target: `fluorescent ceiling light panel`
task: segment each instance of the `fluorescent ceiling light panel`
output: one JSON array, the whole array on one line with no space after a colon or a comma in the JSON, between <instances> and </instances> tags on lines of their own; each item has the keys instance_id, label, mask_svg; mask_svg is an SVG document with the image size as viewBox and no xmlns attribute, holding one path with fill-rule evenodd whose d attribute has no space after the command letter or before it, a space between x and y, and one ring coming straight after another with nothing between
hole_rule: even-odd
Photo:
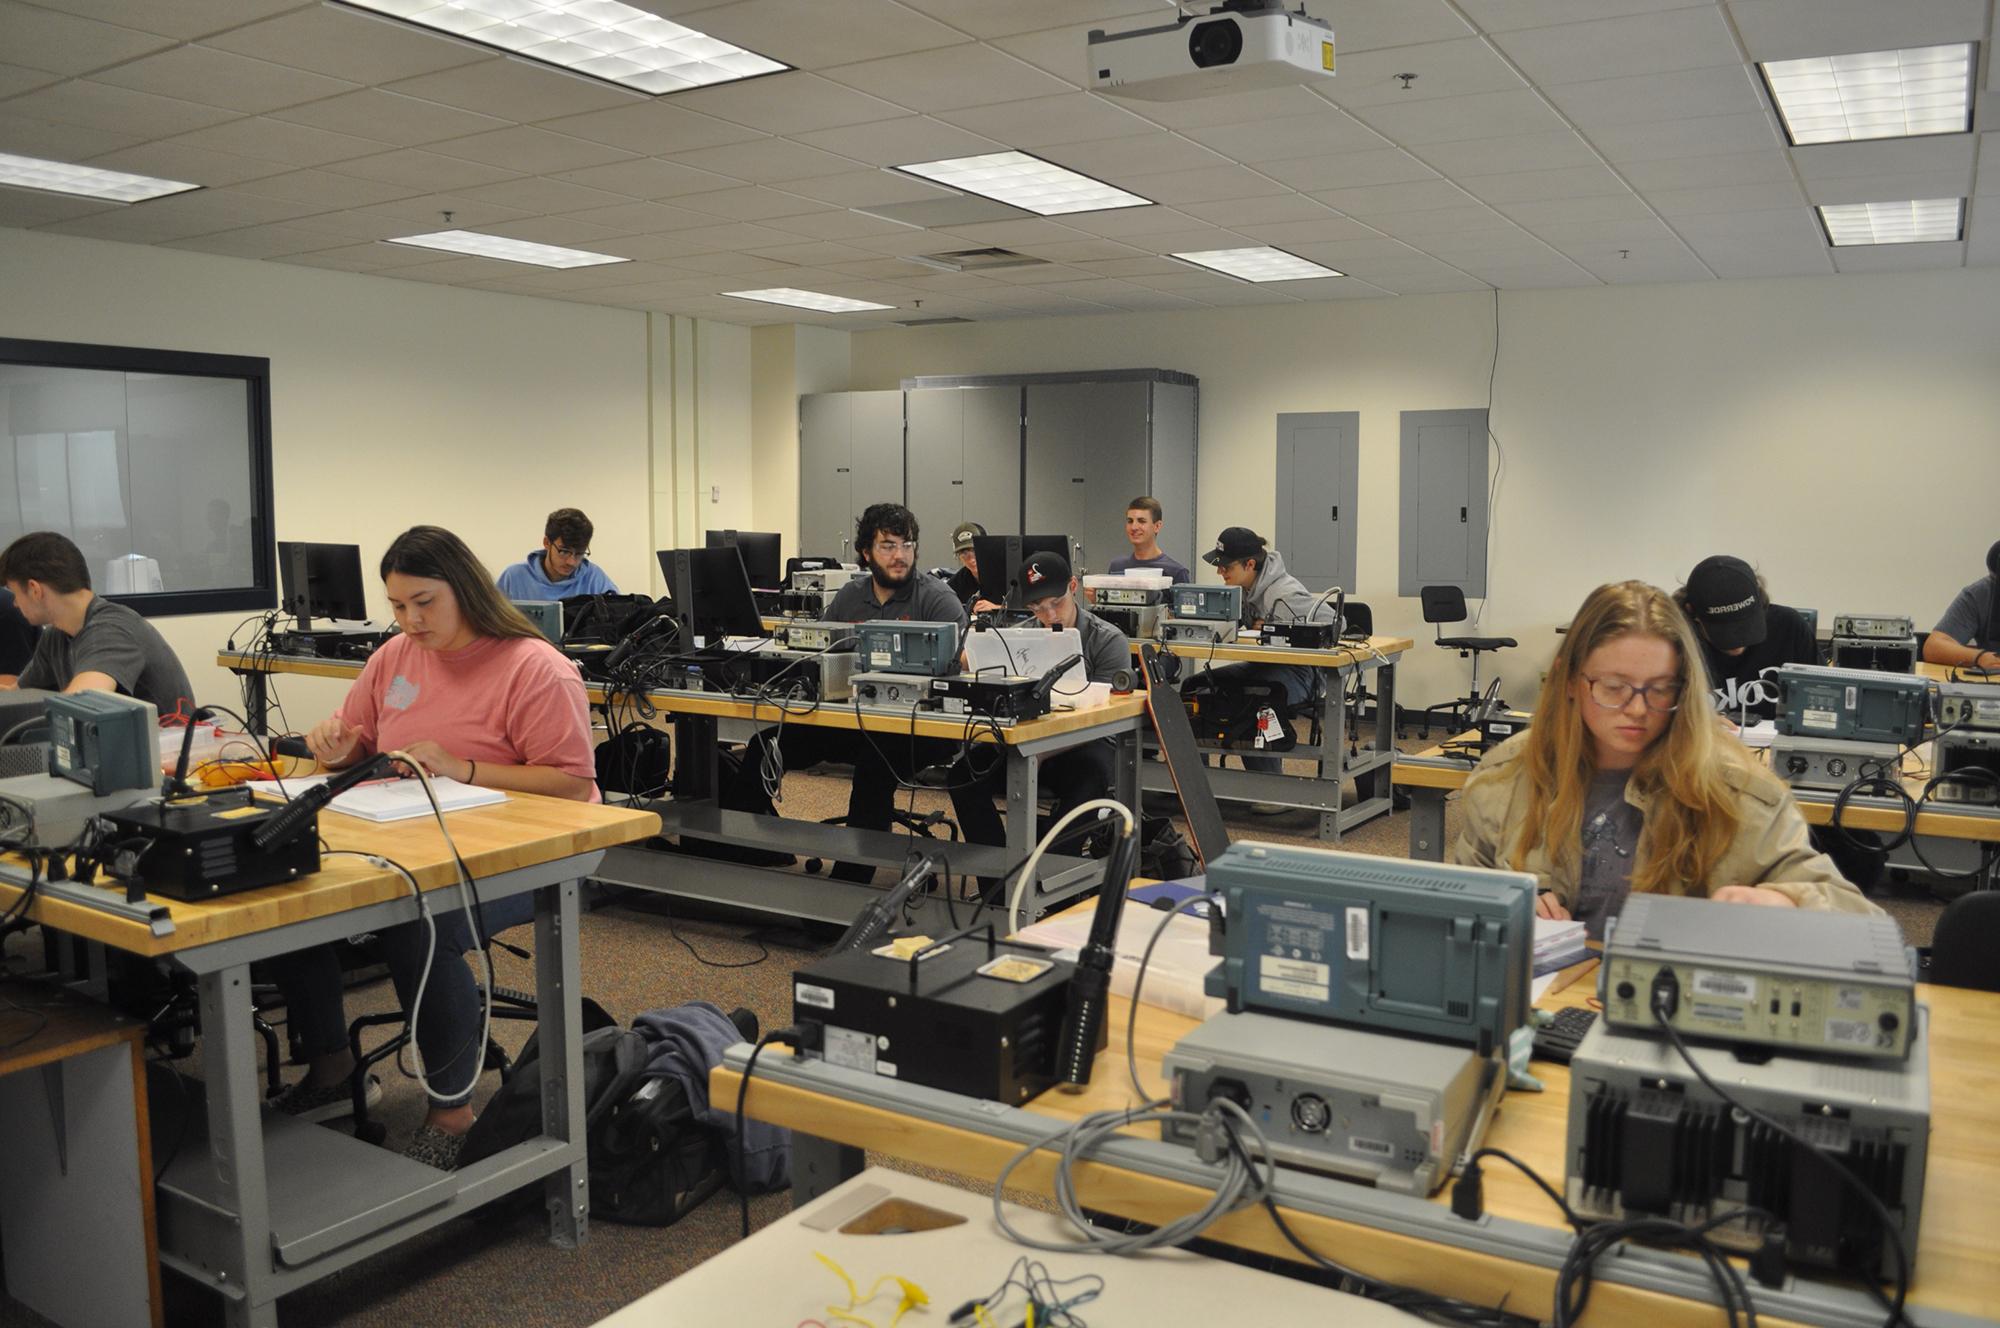
<instances>
[{"instance_id":1,"label":"fluorescent ceiling light panel","mask_svg":"<svg viewBox=\"0 0 2000 1328\"><path fill-rule=\"evenodd\" d=\"M963 158L947 159L902 166L899 170L962 192L973 194L1044 216L1049 216L1152 205L1152 201L1016 150Z\"/></svg>"},{"instance_id":2,"label":"fluorescent ceiling light panel","mask_svg":"<svg viewBox=\"0 0 2000 1328\"><path fill-rule=\"evenodd\" d=\"M1836 247L1868 245L1958 241L1961 237L1963 200L1952 198L1898 202L1822 205L1818 209L1831 243Z\"/></svg>"},{"instance_id":3,"label":"fluorescent ceiling light panel","mask_svg":"<svg viewBox=\"0 0 2000 1328\"><path fill-rule=\"evenodd\" d=\"M30 157L0 153L0 185L4 185L100 199L121 203L132 203L202 188L197 184L168 180Z\"/></svg>"},{"instance_id":4,"label":"fluorescent ceiling light panel","mask_svg":"<svg viewBox=\"0 0 2000 1328\"><path fill-rule=\"evenodd\" d=\"M1343 273L1269 246L1261 246L1171 254L1173 258L1245 281L1258 283L1345 276Z\"/></svg>"},{"instance_id":5,"label":"fluorescent ceiling light panel","mask_svg":"<svg viewBox=\"0 0 2000 1328\"><path fill-rule=\"evenodd\" d=\"M892 309L897 306L869 302L793 288L769 288L758 290L727 292L721 294L734 298L788 306L828 313L846 313Z\"/></svg>"},{"instance_id":6,"label":"fluorescent ceiling light panel","mask_svg":"<svg viewBox=\"0 0 2000 1328\"><path fill-rule=\"evenodd\" d=\"M1762 63L1761 68L1793 145L1801 145L1967 132L1970 128L1971 84L1976 61L1973 44L1957 44Z\"/></svg>"},{"instance_id":7,"label":"fluorescent ceiling light panel","mask_svg":"<svg viewBox=\"0 0 2000 1328\"><path fill-rule=\"evenodd\" d=\"M628 262L628 258L542 244L462 230L450 230L389 239L388 243L424 248L558 269L570 269Z\"/></svg>"},{"instance_id":8,"label":"fluorescent ceiling light panel","mask_svg":"<svg viewBox=\"0 0 2000 1328\"><path fill-rule=\"evenodd\" d=\"M788 70L786 65L617 0L342 0L345 3L651 94L666 94Z\"/></svg>"}]
</instances>

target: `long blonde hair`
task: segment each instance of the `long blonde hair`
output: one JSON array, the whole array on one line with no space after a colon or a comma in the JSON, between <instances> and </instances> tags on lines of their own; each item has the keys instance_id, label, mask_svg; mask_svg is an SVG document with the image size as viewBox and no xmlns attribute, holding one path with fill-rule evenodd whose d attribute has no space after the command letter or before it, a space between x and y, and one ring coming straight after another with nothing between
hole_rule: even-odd
<instances>
[{"instance_id":1,"label":"long blonde hair","mask_svg":"<svg viewBox=\"0 0 2000 1328\"><path fill-rule=\"evenodd\" d=\"M1710 688L1699 643L1686 616L1669 593L1640 581L1626 581L1597 587L1579 609L1546 677L1520 765L1528 790L1526 813L1510 862L1518 871L1537 846L1546 845L1552 858L1573 861L1580 851L1582 812L1595 766L1593 748L1579 708L1575 685L1590 654L1605 643L1629 635L1651 636L1669 642L1677 653L1681 701L1664 733L1643 754L1631 773L1631 788L1653 795L1630 877L1633 891L1702 890L1712 869L1727 850L1739 825L1733 795L1723 771L1731 759L1707 700Z\"/></svg>"}]
</instances>

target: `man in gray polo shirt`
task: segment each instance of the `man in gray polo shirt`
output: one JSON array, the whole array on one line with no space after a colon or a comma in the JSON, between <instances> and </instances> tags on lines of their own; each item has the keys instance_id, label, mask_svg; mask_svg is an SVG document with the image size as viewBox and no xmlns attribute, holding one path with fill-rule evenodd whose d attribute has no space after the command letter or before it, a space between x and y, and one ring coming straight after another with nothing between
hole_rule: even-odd
<instances>
[{"instance_id":1,"label":"man in gray polo shirt","mask_svg":"<svg viewBox=\"0 0 2000 1328\"><path fill-rule=\"evenodd\" d=\"M25 621L41 630L33 655L18 677L17 686L72 692L91 690L115 691L151 703L161 716L192 712L192 689L181 663L155 628L131 608L96 597L90 587L88 564L75 543L55 532L36 532L21 536L0 553L0 576Z\"/></svg>"},{"instance_id":2,"label":"man in gray polo shirt","mask_svg":"<svg viewBox=\"0 0 2000 1328\"><path fill-rule=\"evenodd\" d=\"M1923 651L1926 662L1991 670L2000 668L2000 541L1989 549L1987 560L1988 575L1962 589L1926 639Z\"/></svg>"}]
</instances>

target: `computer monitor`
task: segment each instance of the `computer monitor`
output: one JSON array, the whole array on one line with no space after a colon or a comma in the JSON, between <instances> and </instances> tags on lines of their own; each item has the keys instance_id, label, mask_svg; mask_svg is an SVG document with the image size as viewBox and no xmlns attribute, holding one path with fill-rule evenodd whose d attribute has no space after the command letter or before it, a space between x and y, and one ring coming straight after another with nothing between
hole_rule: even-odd
<instances>
[{"instance_id":1,"label":"computer monitor","mask_svg":"<svg viewBox=\"0 0 2000 1328\"><path fill-rule=\"evenodd\" d=\"M299 631L311 630L314 617L335 620L366 621L367 615L359 545L293 542L280 541L278 545L282 609L295 617Z\"/></svg>"},{"instance_id":2,"label":"computer monitor","mask_svg":"<svg viewBox=\"0 0 2000 1328\"><path fill-rule=\"evenodd\" d=\"M1065 535L988 535L973 537L974 555L978 566L981 597L1015 611L1024 611L1021 593L1021 566L1026 559L1040 552L1052 552L1063 558L1074 569L1070 538Z\"/></svg>"},{"instance_id":3,"label":"computer monitor","mask_svg":"<svg viewBox=\"0 0 2000 1328\"><path fill-rule=\"evenodd\" d=\"M727 636L766 636L742 560L734 548L716 548L663 550L656 553L669 588L682 641L692 646L697 640L713 646Z\"/></svg>"},{"instance_id":4,"label":"computer monitor","mask_svg":"<svg viewBox=\"0 0 2000 1328\"><path fill-rule=\"evenodd\" d=\"M751 586L755 589L773 589L779 586L783 575L779 533L727 530L710 530L705 533L707 549L734 548L738 551Z\"/></svg>"}]
</instances>

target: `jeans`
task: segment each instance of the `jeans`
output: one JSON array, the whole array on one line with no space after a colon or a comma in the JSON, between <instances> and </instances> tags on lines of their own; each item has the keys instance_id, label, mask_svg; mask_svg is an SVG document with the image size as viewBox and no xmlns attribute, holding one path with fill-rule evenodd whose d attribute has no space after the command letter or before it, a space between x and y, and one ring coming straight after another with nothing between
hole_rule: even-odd
<instances>
[{"instance_id":1,"label":"jeans","mask_svg":"<svg viewBox=\"0 0 2000 1328\"><path fill-rule=\"evenodd\" d=\"M1274 683L1281 686L1287 710L1294 709L1312 697L1317 682L1315 670L1304 666L1242 663L1231 663L1208 670L1211 679L1225 688L1233 681ZM1241 759L1246 770L1269 773L1282 773L1282 756L1245 753Z\"/></svg>"},{"instance_id":2,"label":"jeans","mask_svg":"<svg viewBox=\"0 0 2000 1328\"><path fill-rule=\"evenodd\" d=\"M450 1095L431 1094L433 1107L451 1108L468 1102L486 1051L479 1039L483 1007L473 975L461 957L475 946L456 887L429 893L425 898L436 925L435 956L417 1015L418 1048L427 1079ZM322 945L277 958L273 963L274 975L286 1002L290 1027L304 1057L312 1058L345 1050L349 1045L340 965L334 947ZM413 1009L427 953L427 932L421 920L382 929L376 938L403 1010ZM524 894L481 906L482 924L488 936L532 919L533 895Z\"/></svg>"},{"instance_id":3,"label":"jeans","mask_svg":"<svg viewBox=\"0 0 2000 1328\"><path fill-rule=\"evenodd\" d=\"M975 748L980 771L992 760L999 763L982 777L975 773L963 755L950 769L951 801L965 842L999 846L1006 844L1004 821L993 800L1006 786L1005 756L995 747L980 743ZM1108 795L1115 779L1116 744L1109 740L1098 740L1045 759L1040 766L1040 782L1054 796L1051 825L1081 803Z\"/></svg>"},{"instance_id":4,"label":"jeans","mask_svg":"<svg viewBox=\"0 0 2000 1328\"><path fill-rule=\"evenodd\" d=\"M874 830L890 829L900 780L910 778L909 741L888 733L865 734L801 725L763 730L747 744L740 769L720 795L722 808L775 816L775 807L762 779L765 754L775 743L785 771L802 770L827 761L853 762L847 821L849 827ZM868 864L837 863L829 874L835 880L866 882L873 878L874 868ZM920 742L919 762L929 744Z\"/></svg>"}]
</instances>

